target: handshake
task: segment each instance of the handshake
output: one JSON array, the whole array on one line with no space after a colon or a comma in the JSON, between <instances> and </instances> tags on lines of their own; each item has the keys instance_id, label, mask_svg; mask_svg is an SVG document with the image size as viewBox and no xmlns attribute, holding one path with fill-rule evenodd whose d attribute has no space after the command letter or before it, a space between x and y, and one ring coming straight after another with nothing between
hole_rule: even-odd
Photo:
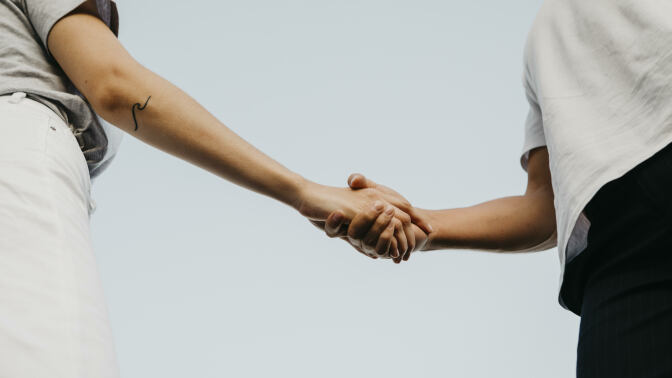
<instances>
[{"instance_id":1,"label":"handshake","mask_svg":"<svg viewBox=\"0 0 672 378\"><path fill-rule=\"evenodd\" d=\"M308 184L300 197L301 201L297 204L297 208L302 215L309 219L312 224L325 231L329 237L338 237L349 243L359 252L373 259L382 258L392 259L396 264L408 260L412 252L426 248L433 230L426 217L420 210L413 208L409 202L397 192L387 187L377 184L360 174L352 174L348 180L349 188L330 187L312 183Z\"/></svg>"}]
</instances>

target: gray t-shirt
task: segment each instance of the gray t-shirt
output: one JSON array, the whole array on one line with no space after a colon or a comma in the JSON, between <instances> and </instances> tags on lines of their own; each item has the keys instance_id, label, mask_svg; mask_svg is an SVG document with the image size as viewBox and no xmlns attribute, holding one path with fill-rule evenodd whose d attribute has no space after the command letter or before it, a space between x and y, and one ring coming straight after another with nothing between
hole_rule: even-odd
<instances>
[{"instance_id":1,"label":"gray t-shirt","mask_svg":"<svg viewBox=\"0 0 672 378\"><path fill-rule=\"evenodd\" d=\"M86 159L92 179L99 175L109 164L114 156L123 135L121 130L109 124L96 115L86 99L76 89L50 54L47 47L47 36L55 23L82 4L84 0L0 0L0 95L16 92L25 92L32 98L45 104L57 113L69 125L79 144ZM107 24L116 36L118 34L118 16L115 3L109 0L96 0L100 19Z\"/></svg>"}]
</instances>

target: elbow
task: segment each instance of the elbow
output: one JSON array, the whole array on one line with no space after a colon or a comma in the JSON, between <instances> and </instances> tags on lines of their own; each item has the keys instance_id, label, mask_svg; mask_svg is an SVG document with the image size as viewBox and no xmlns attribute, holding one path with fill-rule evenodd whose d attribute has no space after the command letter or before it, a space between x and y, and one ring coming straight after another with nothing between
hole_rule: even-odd
<instances>
[{"instance_id":1,"label":"elbow","mask_svg":"<svg viewBox=\"0 0 672 378\"><path fill-rule=\"evenodd\" d=\"M518 252L538 252L547 250L553 248L557 246L557 229L554 229L552 233L542 241L531 246L523 250Z\"/></svg>"},{"instance_id":2,"label":"elbow","mask_svg":"<svg viewBox=\"0 0 672 378\"><path fill-rule=\"evenodd\" d=\"M90 90L86 97L89 102L96 113L108 120L115 120L120 112L127 104L132 85L132 76L129 69L114 65L107 67L100 73L95 85Z\"/></svg>"},{"instance_id":3,"label":"elbow","mask_svg":"<svg viewBox=\"0 0 672 378\"><path fill-rule=\"evenodd\" d=\"M545 188L540 188L539 190L531 191L526 194L529 206L529 218L527 222L527 228L529 231L525 238L525 244L517 252L535 252L547 250L557 246L557 231L556 216L554 202L554 198L552 190Z\"/></svg>"}]
</instances>

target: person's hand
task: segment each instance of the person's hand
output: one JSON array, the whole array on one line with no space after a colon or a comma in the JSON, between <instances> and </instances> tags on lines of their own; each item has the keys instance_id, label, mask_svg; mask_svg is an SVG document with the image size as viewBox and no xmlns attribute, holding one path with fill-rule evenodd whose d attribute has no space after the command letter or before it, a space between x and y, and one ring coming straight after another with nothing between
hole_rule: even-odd
<instances>
[{"instance_id":1,"label":"person's hand","mask_svg":"<svg viewBox=\"0 0 672 378\"><path fill-rule=\"evenodd\" d=\"M298 206L299 212L310 220L317 226L323 228L327 219L331 215L331 222L337 222L341 224L349 224L353 221L364 218L368 219L372 218L376 221L367 224L368 228L376 230L377 236L375 248L370 248L359 241L363 238L356 234L343 236L352 239L351 243L359 251L373 257L391 257L400 258L411 248L416 248L415 234L411 227L412 217L384 199L378 190L364 188L357 190L331 187L310 183L302 191L300 202Z\"/></svg>"},{"instance_id":2,"label":"person's hand","mask_svg":"<svg viewBox=\"0 0 672 378\"><path fill-rule=\"evenodd\" d=\"M311 223L320 229L327 232L328 237L337 237L349 243L359 252L375 260L380 257L391 258L400 257L400 253L399 248L400 242L395 235L402 235L406 241L401 221L394 218L395 209L390 205L386 207L382 206L382 202L376 201L370 208L358 214L349 222L340 211L333 212L326 221L310 220ZM376 240L364 242L362 241L365 237L354 235L347 235L347 228L343 233L339 233L324 229L327 223L331 224L346 225L352 221L356 224L367 223L365 229L374 229L376 233ZM353 231L362 228L362 226L353 228Z\"/></svg>"},{"instance_id":3,"label":"person's hand","mask_svg":"<svg viewBox=\"0 0 672 378\"><path fill-rule=\"evenodd\" d=\"M360 214L351 222L349 226L343 224L339 211L335 211L326 221L311 221L314 225L323 230L331 237L337 237L347 242L358 251L363 254L374 259L381 257L386 258L392 258L395 263L408 260L412 252L422 250L427 244L430 236L426 233L415 224L411 224L411 229L414 234L415 242L414 248L409 247L405 253L401 256L390 253L386 256L383 251L390 245L389 250L393 251L399 242L396 238L397 232L395 231L396 227L391 227L384 230L384 233L379 231L382 227L375 225L385 222L383 214L377 216L375 212L369 212ZM399 221L393 219L392 224Z\"/></svg>"},{"instance_id":4,"label":"person's hand","mask_svg":"<svg viewBox=\"0 0 672 378\"><path fill-rule=\"evenodd\" d=\"M349 225L342 222L343 216L338 209L330 215L323 226L327 234L331 237L339 237L347 241L360 252L364 253L379 249L380 237L388 238L377 225L385 221L384 216L369 212L358 214ZM354 191L374 189L382 198L410 215L413 223L406 225L405 231L413 234L414 243L406 248L405 252L394 258L395 263L399 263L403 260L407 261L413 251L420 250L427 244L428 234L432 232L431 226L407 200L397 192L385 186L376 183L359 174L352 174L348 180L349 185Z\"/></svg>"}]
</instances>

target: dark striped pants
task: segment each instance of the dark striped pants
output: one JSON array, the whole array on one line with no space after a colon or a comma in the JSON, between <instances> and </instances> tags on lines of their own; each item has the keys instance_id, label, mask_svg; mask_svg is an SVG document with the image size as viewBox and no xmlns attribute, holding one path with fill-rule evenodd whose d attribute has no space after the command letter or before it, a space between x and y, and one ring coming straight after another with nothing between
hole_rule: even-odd
<instances>
[{"instance_id":1,"label":"dark striped pants","mask_svg":"<svg viewBox=\"0 0 672 378\"><path fill-rule=\"evenodd\" d=\"M672 144L621 177L603 186L591 200L584 211L591 222L587 249L567 264L561 293L568 308L581 317L577 354L577 378L655 378L672 377Z\"/></svg>"}]
</instances>

